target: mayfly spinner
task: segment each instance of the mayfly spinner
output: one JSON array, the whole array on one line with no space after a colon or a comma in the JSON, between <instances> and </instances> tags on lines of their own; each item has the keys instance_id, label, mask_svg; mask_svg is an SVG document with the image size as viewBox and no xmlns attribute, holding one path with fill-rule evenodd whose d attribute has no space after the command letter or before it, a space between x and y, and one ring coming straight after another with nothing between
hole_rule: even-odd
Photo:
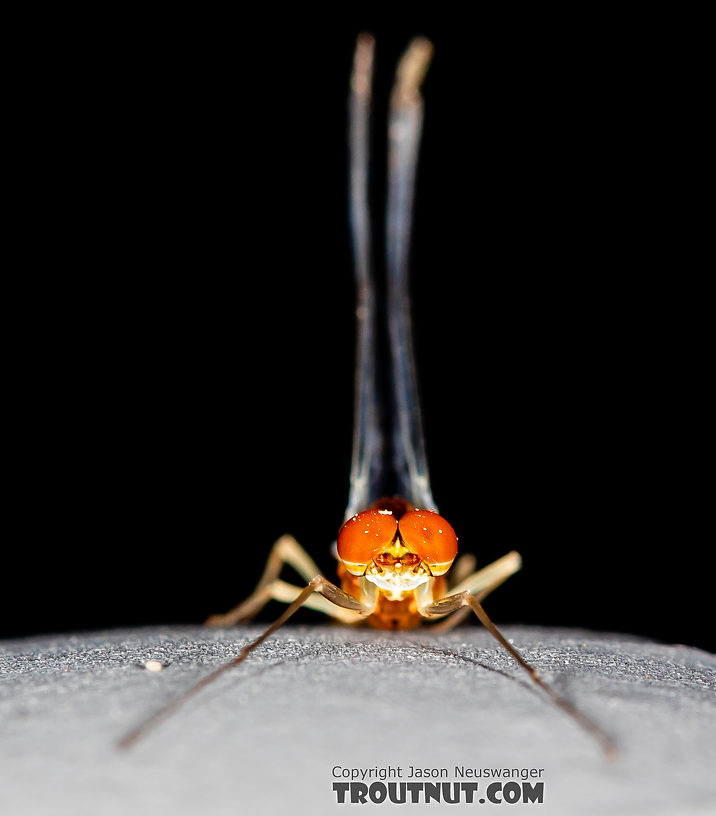
<instances>
[{"instance_id":1,"label":"mayfly spinner","mask_svg":"<svg viewBox=\"0 0 716 816\"><path fill-rule=\"evenodd\" d=\"M374 39L367 34L358 38L351 84L350 107L350 215L358 301L355 424L348 507L337 540L339 586L327 580L294 538L285 535L274 544L258 586L248 598L226 614L211 616L209 626L228 626L251 618L271 599L289 604L284 613L231 661L211 673L119 741L125 749L219 675L237 665L305 605L350 625L363 621L382 629L409 629L423 623L441 621L436 627L443 631L457 624L471 611L544 693L601 744L607 754L615 753L614 742L599 727L547 685L494 625L481 604L485 597L520 568L520 555L514 551L471 575L473 559L465 555L456 564L450 581L447 575L457 556L458 541L452 526L438 513L430 486L417 392L408 293L408 263L415 173L424 106L419 90L432 54L432 45L424 38L415 39L399 63L390 102L386 236L386 298L379 300L371 258L371 235L368 199L369 129ZM305 587L291 585L278 577L284 565L289 565L308 582Z\"/></svg>"}]
</instances>

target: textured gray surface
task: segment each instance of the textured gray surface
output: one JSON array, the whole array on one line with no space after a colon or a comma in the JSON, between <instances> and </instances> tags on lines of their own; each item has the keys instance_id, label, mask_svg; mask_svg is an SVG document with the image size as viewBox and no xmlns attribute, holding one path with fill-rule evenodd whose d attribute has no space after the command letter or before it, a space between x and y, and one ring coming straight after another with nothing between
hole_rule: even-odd
<instances>
[{"instance_id":1,"label":"textured gray surface","mask_svg":"<svg viewBox=\"0 0 716 816\"><path fill-rule=\"evenodd\" d=\"M332 787L334 765L350 768L401 767L407 776L410 766L448 769L452 781L456 764L473 768L542 768L544 804L484 805L479 810L555 814L685 814L716 813L716 657L694 648L659 645L628 636L509 627L504 631L559 691L586 712L616 739L622 751L617 762L606 763L596 743L530 686L512 660L478 627L468 626L438 638L427 631L392 633L325 627L286 627L252 654L246 664L223 675L127 754L115 750L115 739L213 668L230 659L258 627L219 631L195 627L118 631L3 642L0 654L0 814L69 816L129 814L204 814L214 816L255 812L313 814L397 809L401 805L338 805ZM141 666L149 658L168 664L160 673L150 673ZM455 812L456 806L442 803L412 806Z\"/></svg>"}]
</instances>

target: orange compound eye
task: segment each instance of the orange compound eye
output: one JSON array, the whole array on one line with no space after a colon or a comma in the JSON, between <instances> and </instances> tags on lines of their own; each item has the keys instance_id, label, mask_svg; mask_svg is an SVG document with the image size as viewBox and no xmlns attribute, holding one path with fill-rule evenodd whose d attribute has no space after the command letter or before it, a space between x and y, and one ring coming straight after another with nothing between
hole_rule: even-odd
<instances>
[{"instance_id":1,"label":"orange compound eye","mask_svg":"<svg viewBox=\"0 0 716 816\"><path fill-rule=\"evenodd\" d=\"M413 510L403 515L399 522L399 531L401 539L410 550L418 555L429 565L431 573L435 576L444 574L450 567L457 553L458 547L457 537L451 525L435 511L425 510Z\"/></svg>"},{"instance_id":2,"label":"orange compound eye","mask_svg":"<svg viewBox=\"0 0 716 816\"><path fill-rule=\"evenodd\" d=\"M373 509L360 512L345 522L339 532L337 543L338 554L350 573L357 575L363 575L368 565L376 552L381 551L388 547L396 536L398 525L396 518L390 511Z\"/></svg>"}]
</instances>

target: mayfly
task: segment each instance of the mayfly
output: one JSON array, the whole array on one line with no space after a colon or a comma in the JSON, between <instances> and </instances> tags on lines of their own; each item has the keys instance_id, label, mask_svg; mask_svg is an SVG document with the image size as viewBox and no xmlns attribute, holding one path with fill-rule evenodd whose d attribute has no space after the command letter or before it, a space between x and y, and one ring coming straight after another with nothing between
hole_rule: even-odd
<instances>
[{"instance_id":1,"label":"mayfly","mask_svg":"<svg viewBox=\"0 0 716 816\"><path fill-rule=\"evenodd\" d=\"M614 742L593 722L550 687L497 628L483 608L482 600L521 567L520 555L513 551L475 573L473 557L464 555L455 563L450 584L447 575L457 557L458 541L452 526L439 514L431 491L417 390L408 293L408 265L414 184L423 115L420 87L432 55L432 44L424 38L415 38L399 63L390 99L386 228L386 297L379 299L373 266L368 186L370 108L375 39L365 33L358 38L351 81L349 129L350 151L350 217L357 295L357 340L355 420L348 506L336 543L340 587L326 579L295 539L284 535L273 545L263 574L253 594L229 612L210 617L208 625L226 626L250 619L272 599L289 604L285 612L258 637L243 648L234 659L215 670L125 736L118 744L128 747L216 677L239 664L304 606L321 611L345 624L367 623L382 629L408 629L430 621L441 631L454 627L471 611L545 694L600 743L608 755L615 752ZM279 578L283 565L289 565L307 582L305 587L292 585Z\"/></svg>"}]
</instances>

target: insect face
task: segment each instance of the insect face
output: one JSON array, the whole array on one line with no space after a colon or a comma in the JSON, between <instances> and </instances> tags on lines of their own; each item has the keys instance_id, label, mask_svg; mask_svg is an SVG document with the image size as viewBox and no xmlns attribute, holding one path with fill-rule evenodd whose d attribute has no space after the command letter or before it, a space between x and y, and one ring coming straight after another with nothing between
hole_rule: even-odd
<instances>
[{"instance_id":1,"label":"insect face","mask_svg":"<svg viewBox=\"0 0 716 816\"><path fill-rule=\"evenodd\" d=\"M344 523L339 533L337 545L339 556L350 573L361 576L394 595L414 589L434 576L443 575L449 568L457 553L457 537L448 522L433 510L410 510L398 518L390 509L370 509L357 514Z\"/></svg>"}]
</instances>

